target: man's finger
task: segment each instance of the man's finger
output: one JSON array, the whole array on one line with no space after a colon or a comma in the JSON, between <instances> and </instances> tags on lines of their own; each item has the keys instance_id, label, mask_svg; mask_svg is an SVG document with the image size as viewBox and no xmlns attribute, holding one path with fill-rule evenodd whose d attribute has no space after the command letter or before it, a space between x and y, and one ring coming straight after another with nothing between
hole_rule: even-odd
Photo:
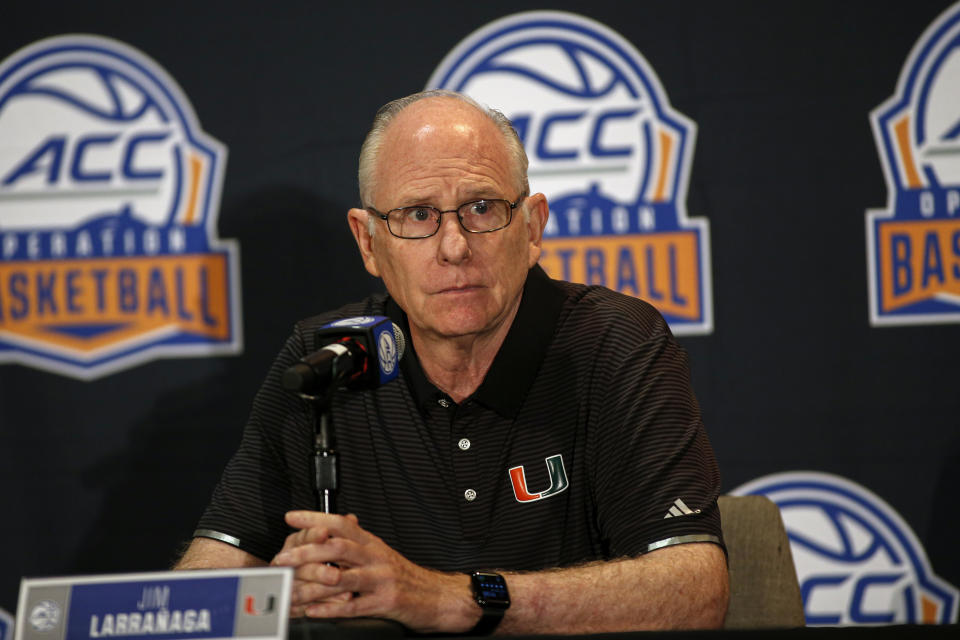
<instances>
[{"instance_id":1,"label":"man's finger","mask_svg":"<svg viewBox=\"0 0 960 640\"><path fill-rule=\"evenodd\" d=\"M308 511L290 511L285 514L285 520L288 525L297 529L326 528L331 537L343 537L353 539L359 542L365 541L368 535L359 525L356 516L345 516Z\"/></svg>"},{"instance_id":2,"label":"man's finger","mask_svg":"<svg viewBox=\"0 0 960 640\"><path fill-rule=\"evenodd\" d=\"M323 526L319 527L311 527L292 534L297 537L298 546L324 542L330 538L332 534L328 527Z\"/></svg>"},{"instance_id":3,"label":"man's finger","mask_svg":"<svg viewBox=\"0 0 960 640\"><path fill-rule=\"evenodd\" d=\"M273 563L276 565L298 567L310 563L334 563L339 565L352 566L363 564L364 557L357 542L343 538L335 537L327 540L321 544L311 544L284 550L275 557Z\"/></svg>"},{"instance_id":4,"label":"man's finger","mask_svg":"<svg viewBox=\"0 0 960 640\"><path fill-rule=\"evenodd\" d=\"M289 535L286 540L280 553L299 547L312 544L319 544L324 542L330 538L330 532L325 528L322 527L318 528L312 528L298 531ZM271 564L277 564L275 557Z\"/></svg>"},{"instance_id":5,"label":"man's finger","mask_svg":"<svg viewBox=\"0 0 960 640\"><path fill-rule=\"evenodd\" d=\"M294 528L303 529L320 526L324 526L338 519L342 519L344 517L339 515L306 510L293 510L285 513L284 518L285 522Z\"/></svg>"},{"instance_id":6,"label":"man's finger","mask_svg":"<svg viewBox=\"0 0 960 640\"><path fill-rule=\"evenodd\" d=\"M294 618L305 617L307 608L318 603L316 602L304 602L306 603L295 604L291 604L290 611L290 617ZM345 602L353 598L353 593L349 591L345 591L334 595L324 600L324 602Z\"/></svg>"},{"instance_id":7,"label":"man's finger","mask_svg":"<svg viewBox=\"0 0 960 640\"><path fill-rule=\"evenodd\" d=\"M367 604L369 598L361 596L342 601L328 599L322 602L309 604L304 607L304 615L314 618L342 618L355 617L369 615Z\"/></svg>"},{"instance_id":8,"label":"man's finger","mask_svg":"<svg viewBox=\"0 0 960 640\"><path fill-rule=\"evenodd\" d=\"M339 567L326 563L306 563L296 568L294 575L295 579L307 582L314 582L331 587L335 587L339 585L341 581L342 571Z\"/></svg>"},{"instance_id":9,"label":"man's finger","mask_svg":"<svg viewBox=\"0 0 960 640\"><path fill-rule=\"evenodd\" d=\"M291 591L291 606L296 606L305 607L311 604L323 602L328 600L340 602L351 599L352 591L346 591L341 587L330 587L318 583L298 580L294 580L293 587Z\"/></svg>"},{"instance_id":10,"label":"man's finger","mask_svg":"<svg viewBox=\"0 0 960 640\"><path fill-rule=\"evenodd\" d=\"M341 589L355 593L365 594L373 592L383 583L382 573L375 569L365 568L348 568L346 569L341 569L337 587Z\"/></svg>"}]
</instances>

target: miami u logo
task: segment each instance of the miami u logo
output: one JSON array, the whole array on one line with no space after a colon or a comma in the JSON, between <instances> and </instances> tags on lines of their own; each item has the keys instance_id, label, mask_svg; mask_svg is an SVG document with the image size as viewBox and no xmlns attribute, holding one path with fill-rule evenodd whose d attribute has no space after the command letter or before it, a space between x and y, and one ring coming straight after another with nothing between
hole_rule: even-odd
<instances>
[{"instance_id":1,"label":"miami u logo","mask_svg":"<svg viewBox=\"0 0 960 640\"><path fill-rule=\"evenodd\" d=\"M245 599L244 611L249 615L264 615L274 611L276 603L276 597L273 595L268 595L266 602L266 607L263 609L259 609L256 604L256 600L254 596L246 596Z\"/></svg>"},{"instance_id":2,"label":"miami u logo","mask_svg":"<svg viewBox=\"0 0 960 640\"><path fill-rule=\"evenodd\" d=\"M524 469L523 465L510 468L509 472L515 497L518 502L530 502L553 496L566 490L570 484L563 464L562 455L558 454L545 458L549 473L550 487L540 493L530 493L527 488Z\"/></svg>"}]
</instances>

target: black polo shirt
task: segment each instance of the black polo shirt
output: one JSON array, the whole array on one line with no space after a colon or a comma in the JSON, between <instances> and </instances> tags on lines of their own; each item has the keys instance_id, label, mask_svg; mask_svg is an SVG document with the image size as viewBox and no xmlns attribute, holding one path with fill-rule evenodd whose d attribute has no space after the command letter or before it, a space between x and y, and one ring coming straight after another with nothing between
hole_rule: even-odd
<instances>
[{"instance_id":1,"label":"black polo shirt","mask_svg":"<svg viewBox=\"0 0 960 640\"><path fill-rule=\"evenodd\" d=\"M642 553L675 543L706 541L722 544L718 509L719 473L690 384L685 354L658 313L645 302L604 289L550 280L538 266L530 271L517 316L482 385L459 406L426 380L409 339L398 380L371 392L340 391L333 402L333 421L341 470L338 512L357 514L360 524L413 562L443 570L499 569L532 570ZM315 509L310 468L314 427L312 405L281 388L280 374L302 356L317 349L315 329L335 319L361 315L389 315L410 336L404 312L383 294L297 324L258 394L239 449L227 467L195 534L223 540L269 562L291 532L282 519L288 509Z\"/></svg>"}]
</instances>

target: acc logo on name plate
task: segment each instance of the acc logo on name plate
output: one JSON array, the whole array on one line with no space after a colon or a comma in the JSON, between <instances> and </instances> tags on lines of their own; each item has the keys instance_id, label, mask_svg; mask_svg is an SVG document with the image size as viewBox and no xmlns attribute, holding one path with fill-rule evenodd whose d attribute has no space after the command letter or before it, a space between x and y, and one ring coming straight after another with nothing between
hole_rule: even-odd
<instances>
[{"instance_id":1,"label":"acc logo on name plate","mask_svg":"<svg viewBox=\"0 0 960 640\"><path fill-rule=\"evenodd\" d=\"M62 617L62 608L59 602L51 600L42 600L33 606L28 615L28 621L32 628L39 632L49 632L56 628L60 625Z\"/></svg>"},{"instance_id":2,"label":"acc logo on name plate","mask_svg":"<svg viewBox=\"0 0 960 640\"><path fill-rule=\"evenodd\" d=\"M933 23L915 45L902 70L895 95L870 114L888 189L887 209L867 211L867 241L871 325L885 325L960 322L960 4L956 4Z\"/></svg>"},{"instance_id":3,"label":"acc logo on name plate","mask_svg":"<svg viewBox=\"0 0 960 640\"><path fill-rule=\"evenodd\" d=\"M737 495L765 495L778 505L791 543L791 549L798 575L808 625L951 623L957 621L958 590L935 575L923 549L912 530L892 507L868 489L842 477L818 472L789 472L766 476L742 485L730 493Z\"/></svg>"},{"instance_id":4,"label":"acc logo on name plate","mask_svg":"<svg viewBox=\"0 0 960 640\"><path fill-rule=\"evenodd\" d=\"M672 109L654 71L633 45L607 26L578 15L551 10L515 14L488 24L468 36L447 55L430 78L427 87L459 91L502 111L513 123L529 155L531 190L545 193L552 209L543 244L542 266L552 277L601 285L647 300L659 309L677 334L703 334L712 332L712 314L708 225L705 219L687 219L685 201L696 128L694 123Z\"/></svg>"},{"instance_id":5,"label":"acc logo on name plate","mask_svg":"<svg viewBox=\"0 0 960 640\"><path fill-rule=\"evenodd\" d=\"M16 362L88 380L162 356L199 356L239 352L241 344L237 243L216 239L216 223L226 155L225 147L202 131L191 106L173 79L151 59L125 44L102 37L72 35L43 40L18 51L0 64L0 361Z\"/></svg>"}]
</instances>

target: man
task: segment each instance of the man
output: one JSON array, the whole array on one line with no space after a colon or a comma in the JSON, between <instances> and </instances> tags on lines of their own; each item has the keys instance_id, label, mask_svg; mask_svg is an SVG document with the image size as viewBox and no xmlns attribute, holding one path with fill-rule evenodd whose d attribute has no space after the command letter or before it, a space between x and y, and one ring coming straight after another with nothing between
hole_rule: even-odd
<instances>
[{"instance_id":1,"label":"man","mask_svg":"<svg viewBox=\"0 0 960 640\"><path fill-rule=\"evenodd\" d=\"M549 207L543 194L528 195L524 149L504 118L455 93L427 92L396 101L381 109L361 152L360 187L364 208L350 209L348 219L368 272L383 279L388 293L299 324L260 391L240 449L228 467L180 568L280 565L296 568L292 615L339 618L358 616L394 619L419 632L489 631L502 616L497 633L580 633L652 628L720 626L725 614L728 586L716 501L720 478L688 381L685 358L660 316L643 302L599 288L551 281L537 265ZM317 513L311 498L308 461L312 429L310 405L279 388L278 378L286 368L316 348L315 328L334 319L371 313L393 317L410 339L399 380L374 391L338 393L333 403L341 471L340 516ZM466 571L498 570L510 591L506 613L482 608Z\"/></svg>"}]
</instances>

